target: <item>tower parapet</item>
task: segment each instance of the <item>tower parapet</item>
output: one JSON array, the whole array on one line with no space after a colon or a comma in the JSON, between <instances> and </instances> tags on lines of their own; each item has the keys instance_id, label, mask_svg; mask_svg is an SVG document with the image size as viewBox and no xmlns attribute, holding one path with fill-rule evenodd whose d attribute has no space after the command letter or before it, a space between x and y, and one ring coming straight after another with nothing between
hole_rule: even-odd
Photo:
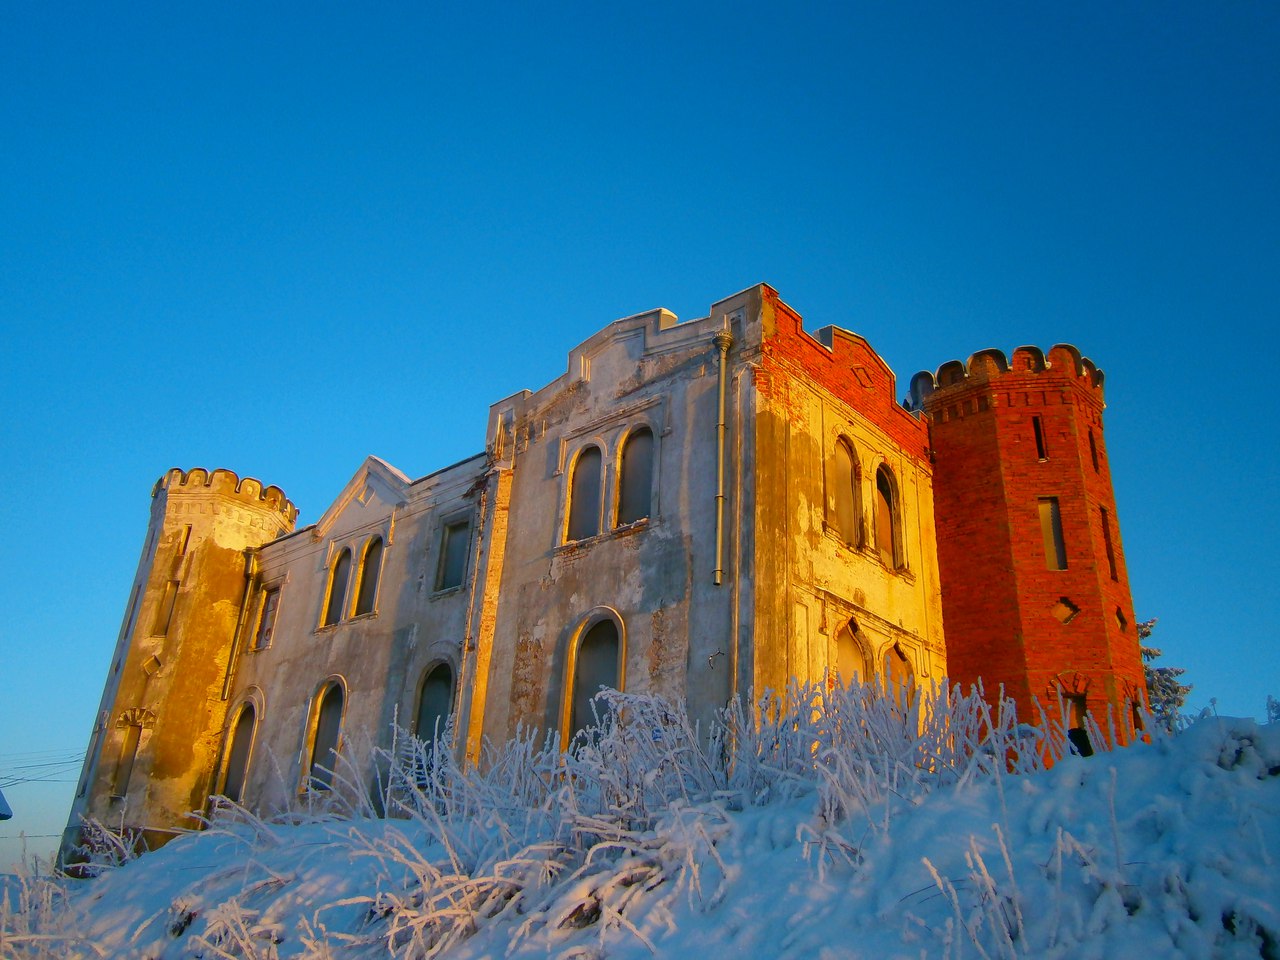
<instances>
[{"instance_id":1,"label":"tower parapet","mask_svg":"<svg viewBox=\"0 0 1280 960\"><path fill-rule=\"evenodd\" d=\"M936 372L920 371L912 377L906 406L913 410L924 410L935 392L961 388L1012 386L1012 382L1000 382L1007 376L1020 382L1025 374L1046 374L1048 379L1075 383L1097 398L1098 404L1103 404L1105 374L1072 344L1060 343L1051 348L1047 356L1037 346L1021 346L1014 351L1011 361L1000 349L990 348L973 353L967 361L951 360L941 365Z\"/></svg>"},{"instance_id":2,"label":"tower parapet","mask_svg":"<svg viewBox=\"0 0 1280 960\"><path fill-rule=\"evenodd\" d=\"M265 485L254 477L241 478L234 472L220 467L211 471L199 467L186 471L174 466L167 471L153 484L152 493L153 499L162 491L184 493L203 493L239 501L256 510L260 510L265 506L274 510L291 529L296 521L298 512L296 506L287 497L282 489L274 485Z\"/></svg>"},{"instance_id":3,"label":"tower parapet","mask_svg":"<svg viewBox=\"0 0 1280 960\"><path fill-rule=\"evenodd\" d=\"M1080 720L1086 708L1099 716L1145 698L1145 685L1104 440L1104 373L1072 344L1057 344L1046 353L1033 346L1018 347L1011 358L992 348L914 375L906 405L928 416L935 468L934 485L944 622L951 678L967 686L981 679L989 695L1003 687L1027 712L1032 698L1053 703L1063 695ZM1129 713L1117 725L1126 736L1133 732Z\"/></svg>"},{"instance_id":4,"label":"tower parapet","mask_svg":"<svg viewBox=\"0 0 1280 960\"><path fill-rule=\"evenodd\" d=\"M153 485L150 523L64 839L64 859L77 841L81 816L119 824L152 845L162 841L176 828L195 825L188 815L203 808L226 714L225 683L243 617L256 548L294 530L298 511L281 489L224 469L169 469Z\"/></svg>"}]
</instances>

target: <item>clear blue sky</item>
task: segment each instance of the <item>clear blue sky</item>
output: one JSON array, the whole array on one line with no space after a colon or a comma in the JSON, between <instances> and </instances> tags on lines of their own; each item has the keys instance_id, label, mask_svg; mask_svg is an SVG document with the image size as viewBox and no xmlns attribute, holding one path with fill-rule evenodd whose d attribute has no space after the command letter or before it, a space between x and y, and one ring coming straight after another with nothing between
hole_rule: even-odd
<instances>
[{"instance_id":1,"label":"clear blue sky","mask_svg":"<svg viewBox=\"0 0 1280 960\"><path fill-rule=\"evenodd\" d=\"M1161 618L1154 641L1221 712L1258 716L1280 683L1276 643L1278 406L1272 367L1280 291L1280 6L1269 3L896 5L610 4L47 4L0 7L0 398L4 405L0 507L8 554L0 587L0 783L43 772L62 782L4 787L16 815L0 836L59 832L77 771L29 764L84 751L143 538L152 483L168 466L223 466L283 487L312 522L370 452L417 476L481 450L488 403L559 375L568 349L613 319L662 305L686 319L754 281L771 282L814 328L833 323L863 333L898 373L900 395L912 373L983 348L1073 342L1107 371L1107 433L1123 539L1138 615ZM0 871L13 849L0 838Z\"/></svg>"}]
</instances>

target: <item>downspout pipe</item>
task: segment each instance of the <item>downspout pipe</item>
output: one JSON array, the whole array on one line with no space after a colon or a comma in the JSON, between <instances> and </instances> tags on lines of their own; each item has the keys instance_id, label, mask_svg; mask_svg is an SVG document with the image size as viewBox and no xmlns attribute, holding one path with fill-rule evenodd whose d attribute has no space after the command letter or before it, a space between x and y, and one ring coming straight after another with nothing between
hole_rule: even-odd
<instances>
[{"instance_id":1,"label":"downspout pipe","mask_svg":"<svg viewBox=\"0 0 1280 960\"><path fill-rule=\"evenodd\" d=\"M243 629L252 588L257 574L256 552L247 548L244 552L244 584L237 621L233 635L221 696L222 701L229 699L240 649Z\"/></svg>"},{"instance_id":2,"label":"downspout pipe","mask_svg":"<svg viewBox=\"0 0 1280 960\"><path fill-rule=\"evenodd\" d=\"M714 585L722 585L724 569L723 560L723 516L725 497L725 447L727 426L726 421L726 402L727 356L734 340L728 326L727 316L724 325L714 336L713 342L718 352L718 390L717 445L716 511L715 530L715 556Z\"/></svg>"}]
</instances>

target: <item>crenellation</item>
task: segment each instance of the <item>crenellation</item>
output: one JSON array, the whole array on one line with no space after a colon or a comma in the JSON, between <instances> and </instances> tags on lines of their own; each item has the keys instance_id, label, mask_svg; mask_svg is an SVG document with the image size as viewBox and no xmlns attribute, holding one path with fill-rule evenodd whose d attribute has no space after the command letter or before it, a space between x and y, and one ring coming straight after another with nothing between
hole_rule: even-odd
<instances>
[{"instance_id":1,"label":"crenellation","mask_svg":"<svg viewBox=\"0 0 1280 960\"><path fill-rule=\"evenodd\" d=\"M243 480L233 471L221 468L211 471L197 467L187 471L174 467L166 471L156 482L152 489L153 500L162 491L179 494L206 493L239 500L254 507L268 506L281 516L290 526L296 521L298 512L296 507L287 497L281 488L273 485L267 486L255 478L246 476Z\"/></svg>"}]
</instances>

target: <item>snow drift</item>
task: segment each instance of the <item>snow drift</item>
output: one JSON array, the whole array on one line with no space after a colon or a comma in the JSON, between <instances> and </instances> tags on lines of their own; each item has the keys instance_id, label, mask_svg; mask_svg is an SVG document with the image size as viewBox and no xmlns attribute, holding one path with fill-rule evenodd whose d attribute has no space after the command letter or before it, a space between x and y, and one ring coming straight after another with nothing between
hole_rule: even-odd
<instances>
[{"instance_id":1,"label":"snow drift","mask_svg":"<svg viewBox=\"0 0 1280 960\"><path fill-rule=\"evenodd\" d=\"M489 752L479 770L464 770L407 736L377 757L380 774L372 791L338 772L336 789L265 819L228 805L205 829L131 862L125 845L92 881L32 876L9 879L0 901L0 957L198 958L759 956L764 957L1280 957L1280 725L1207 717L1183 732L1085 758L1067 754L1059 720L1019 726L1009 704L994 710L978 696L883 697L874 686L799 687L762 703L754 719L735 708L709 736L693 728L679 705L625 694L601 695L601 725L567 754L529 734ZM110 860L112 835L102 834L98 860ZM1094 744L1110 739L1095 727Z\"/></svg>"}]
</instances>

